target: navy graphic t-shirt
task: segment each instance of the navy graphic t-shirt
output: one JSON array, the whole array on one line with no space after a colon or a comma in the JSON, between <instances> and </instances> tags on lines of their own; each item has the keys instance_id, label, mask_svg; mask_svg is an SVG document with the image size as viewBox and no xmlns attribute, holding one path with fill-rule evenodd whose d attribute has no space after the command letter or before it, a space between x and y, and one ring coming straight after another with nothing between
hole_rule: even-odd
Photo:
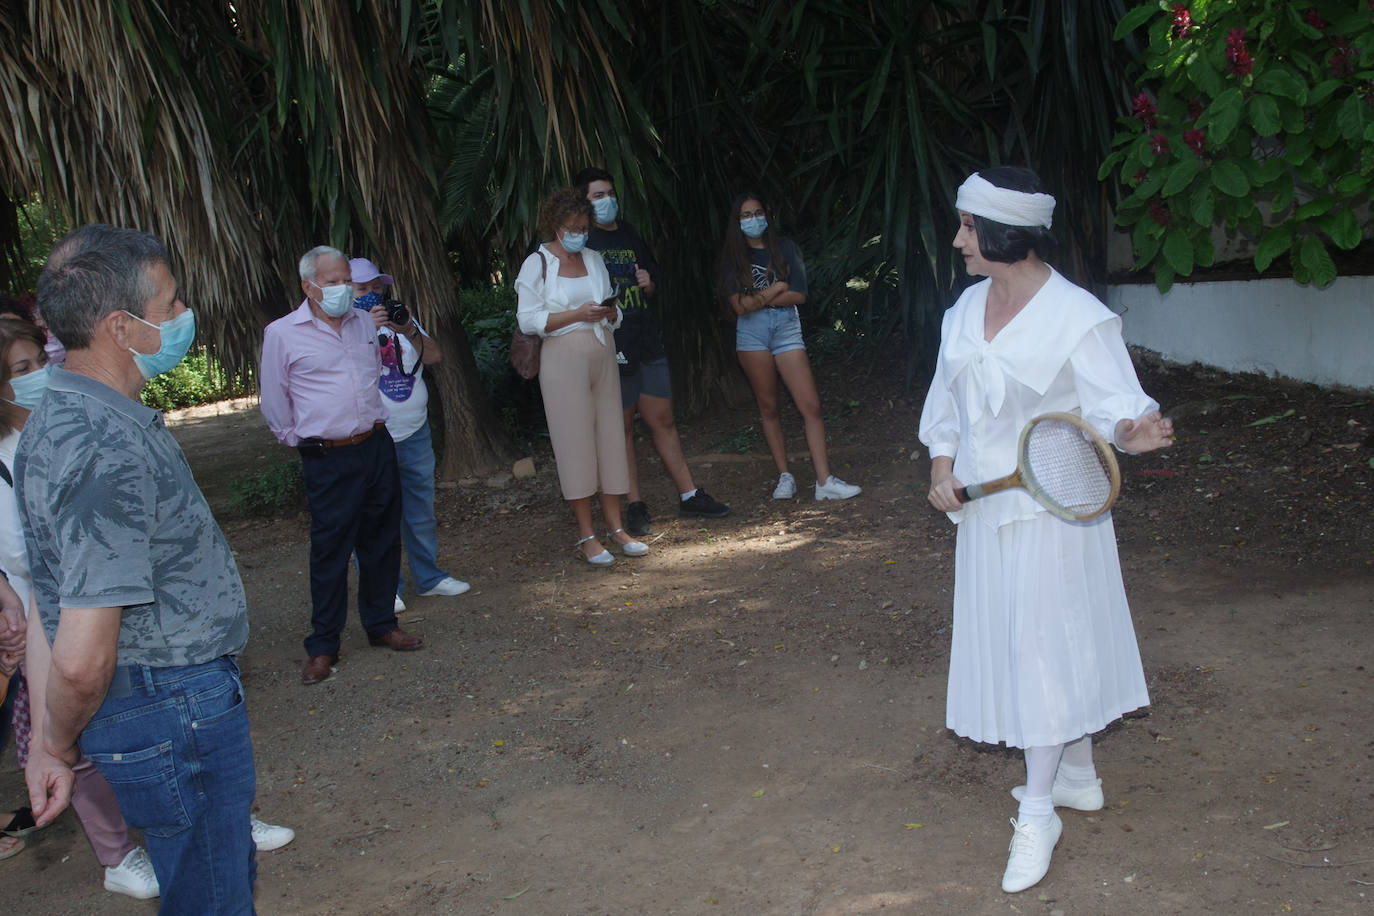
<instances>
[{"instance_id":1,"label":"navy graphic t-shirt","mask_svg":"<svg viewBox=\"0 0 1374 916\"><path fill-rule=\"evenodd\" d=\"M649 247L631 224L621 218L613 231L592 224L587 246L601 255L615 290L621 294L620 305L623 315L622 325L614 332L617 349L633 361L651 361L663 358L666 354L657 325L648 309L648 298L638 285L635 276L635 266L648 271L651 277L657 278L657 263Z\"/></svg>"}]
</instances>

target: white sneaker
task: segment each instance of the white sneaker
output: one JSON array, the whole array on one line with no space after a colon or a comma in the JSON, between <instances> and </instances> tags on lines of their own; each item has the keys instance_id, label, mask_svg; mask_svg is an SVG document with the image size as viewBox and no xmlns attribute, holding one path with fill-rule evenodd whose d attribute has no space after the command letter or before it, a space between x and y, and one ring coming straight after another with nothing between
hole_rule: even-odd
<instances>
[{"instance_id":1,"label":"white sneaker","mask_svg":"<svg viewBox=\"0 0 1374 916\"><path fill-rule=\"evenodd\" d=\"M1039 883L1047 873L1053 851L1062 834L1062 822L1058 816L1052 813L1050 826L1046 829L1029 823L1018 823L1015 819L1011 819L1014 832L1009 848L1008 860L1002 881L1002 890L1007 893L1016 893L1027 889Z\"/></svg>"},{"instance_id":2,"label":"white sneaker","mask_svg":"<svg viewBox=\"0 0 1374 916\"><path fill-rule=\"evenodd\" d=\"M1095 786L1087 788L1066 788L1055 782L1052 789L1052 802L1054 806L1072 808L1076 810L1088 812L1101 810L1104 806L1104 796L1099 777ZM1026 786L1020 785L1011 789L1011 795L1018 801L1024 796Z\"/></svg>"},{"instance_id":3,"label":"white sneaker","mask_svg":"<svg viewBox=\"0 0 1374 916\"><path fill-rule=\"evenodd\" d=\"M418 594L423 597L440 596L458 596L470 590L470 584L452 577L446 577L433 587Z\"/></svg>"},{"instance_id":4,"label":"white sneaker","mask_svg":"<svg viewBox=\"0 0 1374 916\"><path fill-rule=\"evenodd\" d=\"M830 499L849 499L862 492L861 487L847 483L832 475L823 483L818 481L815 487L815 499L819 501Z\"/></svg>"},{"instance_id":5,"label":"white sneaker","mask_svg":"<svg viewBox=\"0 0 1374 916\"><path fill-rule=\"evenodd\" d=\"M780 476L772 496L775 499L792 499L796 494L796 482L794 476L789 472L783 472Z\"/></svg>"},{"instance_id":6,"label":"white sneaker","mask_svg":"<svg viewBox=\"0 0 1374 916\"><path fill-rule=\"evenodd\" d=\"M398 613L405 612L407 608L401 597L397 595L394 602L394 613Z\"/></svg>"},{"instance_id":7,"label":"white sneaker","mask_svg":"<svg viewBox=\"0 0 1374 916\"><path fill-rule=\"evenodd\" d=\"M153 866L144 847L137 847L130 851L119 865L105 867L104 888L108 891L127 895L136 899L149 899L160 896L160 889Z\"/></svg>"},{"instance_id":8,"label":"white sneaker","mask_svg":"<svg viewBox=\"0 0 1374 916\"><path fill-rule=\"evenodd\" d=\"M268 824L254 816L250 818L252 839L259 852L276 850L292 842L295 837L295 832L292 828Z\"/></svg>"}]
</instances>

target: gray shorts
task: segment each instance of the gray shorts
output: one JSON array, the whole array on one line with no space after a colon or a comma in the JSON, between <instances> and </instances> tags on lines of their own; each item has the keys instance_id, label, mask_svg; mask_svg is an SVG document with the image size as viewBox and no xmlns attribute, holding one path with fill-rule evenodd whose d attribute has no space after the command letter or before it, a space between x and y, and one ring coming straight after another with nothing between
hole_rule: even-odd
<instances>
[{"instance_id":1,"label":"gray shorts","mask_svg":"<svg viewBox=\"0 0 1374 916\"><path fill-rule=\"evenodd\" d=\"M655 360L639 363L638 371L631 375L620 375L622 408L627 409L636 404L641 394L666 399L672 399L671 376L668 361L666 357Z\"/></svg>"}]
</instances>

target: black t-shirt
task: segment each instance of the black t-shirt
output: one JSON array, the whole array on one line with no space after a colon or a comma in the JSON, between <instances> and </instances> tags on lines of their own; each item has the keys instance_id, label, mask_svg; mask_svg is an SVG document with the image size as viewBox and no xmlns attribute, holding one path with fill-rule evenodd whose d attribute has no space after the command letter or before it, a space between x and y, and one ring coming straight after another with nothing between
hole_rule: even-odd
<instances>
[{"instance_id":1,"label":"black t-shirt","mask_svg":"<svg viewBox=\"0 0 1374 916\"><path fill-rule=\"evenodd\" d=\"M742 285L739 278L726 276L722 287L734 293L752 292L766 289L781 277L771 264L768 248L751 248L747 251L753 267L752 276ZM787 263L788 271L787 281L790 290L808 295L808 287L804 262L798 246L790 239L783 239L780 243L781 252Z\"/></svg>"},{"instance_id":2,"label":"black t-shirt","mask_svg":"<svg viewBox=\"0 0 1374 916\"><path fill-rule=\"evenodd\" d=\"M657 263L647 244L631 224L621 218L614 230L603 229L594 223L591 227L587 247L601 254L614 289L622 294L619 303L624 319L615 333L616 348L631 360L650 361L663 358L666 354L659 329L648 309L648 298L638 285L635 276L635 266L648 271L651 277L657 278Z\"/></svg>"}]
</instances>

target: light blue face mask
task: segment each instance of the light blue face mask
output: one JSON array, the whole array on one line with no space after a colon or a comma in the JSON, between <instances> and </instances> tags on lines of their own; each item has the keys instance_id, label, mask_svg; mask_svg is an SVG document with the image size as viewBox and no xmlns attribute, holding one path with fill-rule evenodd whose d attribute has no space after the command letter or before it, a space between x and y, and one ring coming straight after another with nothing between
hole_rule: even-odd
<instances>
[{"instance_id":1,"label":"light blue face mask","mask_svg":"<svg viewBox=\"0 0 1374 916\"><path fill-rule=\"evenodd\" d=\"M347 314L353 306L353 288L351 283L334 285L327 287L321 286L313 281L308 281L322 292L322 298L319 304L321 309L331 317L337 318Z\"/></svg>"},{"instance_id":2,"label":"light blue face mask","mask_svg":"<svg viewBox=\"0 0 1374 916\"><path fill-rule=\"evenodd\" d=\"M12 403L29 410L34 409L42 398L48 387L52 369L51 365L46 365L39 369L21 376L15 376L10 379L10 384L14 394L14 399Z\"/></svg>"},{"instance_id":3,"label":"light blue face mask","mask_svg":"<svg viewBox=\"0 0 1374 916\"><path fill-rule=\"evenodd\" d=\"M592 201L595 219L598 224L607 225L615 221L618 215L618 199L613 196L607 196Z\"/></svg>"},{"instance_id":4,"label":"light blue face mask","mask_svg":"<svg viewBox=\"0 0 1374 916\"><path fill-rule=\"evenodd\" d=\"M766 217L757 216L740 220L740 226L743 233L750 238L758 238L762 236L768 227L768 223Z\"/></svg>"},{"instance_id":5,"label":"light blue face mask","mask_svg":"<svg viewBox=\"0 0 1374 916\"><path fill-rule=\"evenodd\" d=\"M161 340L160 348L153 354L144 354L129 348L134 357L135 364L145 379L149 380L175 367L186 355L194 339L196 327L194 313L189 309L175 317L156 325L126 311L127 315L142 323L158 329Z\"/></svg>"},{"instance_id":6,"label":"light blue face mask","mask_svg":"<svg viewBox=\"0 0 1374 916\"><path fill-rule=\"evenodd\" d=\"M581 252L585 246L588 239L589 233L564 233L561 238L562 247L569 253L574 254Z\"/></svg>"}]
</instances>

